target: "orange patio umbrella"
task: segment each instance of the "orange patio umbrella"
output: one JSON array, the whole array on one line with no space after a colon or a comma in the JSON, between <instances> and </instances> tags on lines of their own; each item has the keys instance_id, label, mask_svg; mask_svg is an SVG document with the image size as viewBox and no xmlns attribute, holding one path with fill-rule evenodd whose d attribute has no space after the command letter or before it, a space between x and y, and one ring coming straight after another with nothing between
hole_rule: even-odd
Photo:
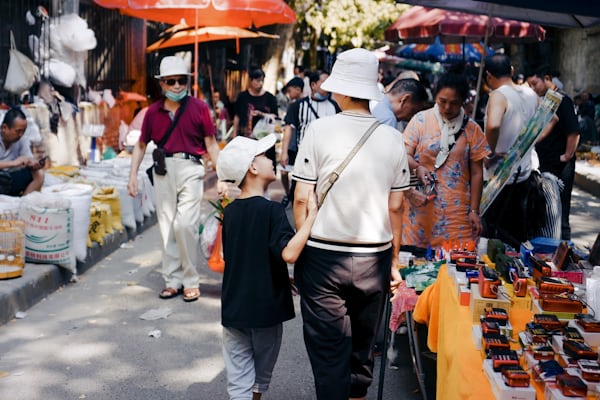
<instances>
[{"instance_id":1,"label":"orange patio umbrella","mask_svg":"<svg viewBox=\"0 0 600 400\"><path fill-rule=\"evenodd\" d=\"M192 25L196 28L212 26L230 26L248 28L277 24L291 24L296 22L296 16L293 10L282 0L93 0L97 4L106 8L118 9L122 14L133 17L172 24L179 24L185 21L188 25ZM197 71L194 71L194 96L197 96L198 89L197 80ZM197 39L194 43L194 59L198 61L198 42Z\"/></svg>"},{"instance_id":2,"label":"orange patio umbrella","mask_svg":"<svg viewBox=\"0 0 600 400\"><path fill-rule=\"evenodd\" d=\"M261 38L272 39L276 39L280 36L261 32L257 32L237 27L226 26L218 27L202 27L195 30L193 26L178 25L168 29L164 33L164 37L145 48L147 52L151 52L166 48L193 44L197 42L201 43L205 42L236 39L236 49L239 54L239 39L257 39Z\"/></svg>"},{"instance_id":3,"label":"orange patio umbrella","mask_svg":"<svg viewBox=\"0 0 600 400\"><path fill-rule=\"evenodd\" d=\"M179 24L183 19L189 25L193 25L197 27L206 26L233 26L246 28L257 27L275 24L291 24L296 22L296 14L283 0L152 0L94 0L96 4L106 8L118 9L122 14L138 18L171 24Z\"/></svg>"}]
</instances>

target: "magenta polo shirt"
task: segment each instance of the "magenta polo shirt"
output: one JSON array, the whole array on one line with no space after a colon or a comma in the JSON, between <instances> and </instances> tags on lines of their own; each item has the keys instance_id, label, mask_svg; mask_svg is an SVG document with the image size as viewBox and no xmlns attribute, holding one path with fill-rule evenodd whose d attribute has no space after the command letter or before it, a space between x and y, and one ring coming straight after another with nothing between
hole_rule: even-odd
<instances>
[{"instance_id":1,"label":"magenta polo shirt","mask_svg":"<svg viewBox=\"0 0 600 400\"><path fill-rule=\"evenodd\" d=\"M207 152L204 140L206 136L215 136L215 128L211 119L208 105L203 101L194 97L188 96L188 103L176 126L164 147L166 153L172 153L183 152L198 156L205 154ZM172 121L169 115L169 111L164 108L164 98L150 105L143 121L140 140L147 144L151 140L158 144L167 131ZM176 112L180 113L180 107Z\"/></svg>"}]
</instances>

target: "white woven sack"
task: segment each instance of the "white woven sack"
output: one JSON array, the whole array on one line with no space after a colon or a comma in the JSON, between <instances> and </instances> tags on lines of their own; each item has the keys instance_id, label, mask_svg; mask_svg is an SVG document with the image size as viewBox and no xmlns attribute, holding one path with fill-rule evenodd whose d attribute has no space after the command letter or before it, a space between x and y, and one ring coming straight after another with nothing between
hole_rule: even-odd
<instances>
[{"instance_id":1,"label":"white woven sack","mask_svg":"<svg viewBox=\"0 0 600 400\"><path fill-rule=\"evenodd\" d=\"M73 249L76 257L79 261L84 262L87 255L87 242L90 220L90 210L92 199L93 186L84 184L68 183L42 188L42 193L54 193L70 200L73 211Z\"/></svg>"},{"instance_id":2,"label":"white woven sack","mask_svg":"<svg viewBox=\"0 0 600 400\"><path fill-rule=\"evenodd\" d=\"M39 69L33 62L31 59L16 49L16 47L13 33L10 31L11 48L9 50L10 58L4 85L4 89L11 93L20 95L22 93L26 90L30 89L35 82L39 79Z\"/></svg>"},{"instance_id":3,"label":"white woven sack","mask_svg":"<svg viewBox=\"0 0 600 400\"><path fill-rule=\"evenodd\" d=\"M73 212L70 201L58 195L34 191L24 197L23 195L18 217L25 222L25 257L27 262L53 264L66 268L74 274L76 273L76 261L73 249Z\"/></svg>"}]
</instances>

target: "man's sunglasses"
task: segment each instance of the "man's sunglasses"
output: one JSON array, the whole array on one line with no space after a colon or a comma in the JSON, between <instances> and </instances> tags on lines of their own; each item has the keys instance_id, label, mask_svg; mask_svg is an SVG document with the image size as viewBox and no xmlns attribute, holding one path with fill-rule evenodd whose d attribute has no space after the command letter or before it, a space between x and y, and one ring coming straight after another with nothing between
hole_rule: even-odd
<instances>
[{"instance_id":1,"label":"man's sunglasses","mask_svg":"<svg viewBox=\"0 0 600 400\"><path fill-rule=\"evenodd\" d=\"M175 78L167 79L163 79L162 82L169 86L173 86L176 84L174 83L179 83L179 85L184 86L182 85L187 85L188 81L188 77L179 77L181 78L173 79Z\"/></svg>"}]
</instances>

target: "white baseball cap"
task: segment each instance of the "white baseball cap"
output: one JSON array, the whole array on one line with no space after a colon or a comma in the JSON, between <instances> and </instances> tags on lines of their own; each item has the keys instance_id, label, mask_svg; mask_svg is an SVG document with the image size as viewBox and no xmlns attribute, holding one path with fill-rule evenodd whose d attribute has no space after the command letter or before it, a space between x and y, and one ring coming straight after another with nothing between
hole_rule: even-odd
<instances>
[{"instance_id":1,"label":"white baseball cap","mask_svg":"<svg viewBox=\"0 0 600 400\"><path fill-rule=\"evenodd\" d=\"M155 78L159 79L167 76L188 75L192 75L188 70L184 60L182 58L175 56L167 56L162 59L160 66L160 71L159 75L155 75Z\"/></svg>"},{"instance_id":2,"label":"white baseball cap","mask_svg":"<svg viewBox=\"0 0 600 400\"><path fill-rule=\"evenodd\" d=\"M277 139L274 134L270 134L259 140L257 140L241 136L237 136L220 151L217 163L217 175L219 180L235 184L238 187L243 180L252 162L256 156L265 152L275 145Z\"/></svg>"},{"instance_id":3,"label":"white baseball cap","mask_svg":"<svg viewBox=\"0 0 600 400\"><path fill-rule=\"evenodd\" d=\"M375 100L379 101L383 99L383 95L377 84L378 80L379 64L377 57L369 51L361 48L356 48L340 53L333 66L331 74L321 85L321 89L330 92L361 99Z\"/></svg>"}]
</instances>

